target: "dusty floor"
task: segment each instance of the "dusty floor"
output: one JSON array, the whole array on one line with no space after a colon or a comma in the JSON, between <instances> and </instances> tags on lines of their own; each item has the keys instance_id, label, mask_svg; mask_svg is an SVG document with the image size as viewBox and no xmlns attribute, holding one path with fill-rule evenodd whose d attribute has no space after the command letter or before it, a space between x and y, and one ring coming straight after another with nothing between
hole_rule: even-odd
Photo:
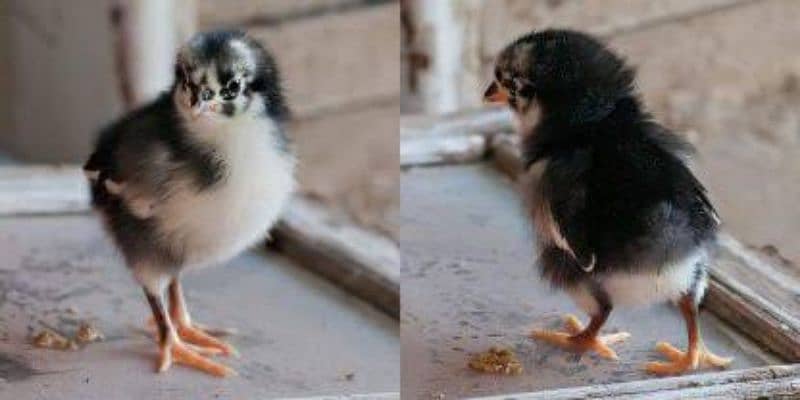
<instances>
[{"instance_id":1,"label":"dusty floor","mask_svg":"<svg viewBox=\"0 0 800 400\"><path fill-rule=\"evenodd\" d=\"M527 338L531 328L560 328L560 316L569 311L586 320L565 295L551 290L539 280L534 267L534 249L529 224L511 183L489 166L480 165L411 169L402 175L402 186L400 239L403 255L401 340L403 372L402 392L408 399L453 398L530 391L592 384L628 381L648 378L642 370L644 362L660 359L653 347L658 340L667 340L678 346L686 346L685 329L677 310L666 305L640 310L619 309L614 312L605 328L605 332L630 331L633 338L615 347L622 361L610 362L593 355L574 355ZM701 317L705 342L716 352L737 357L732 368L743 368L777 362L772 356L763 353L712 315L704 312ZM470 354L485 351L494 345L513 348L526 371L520 376L481 375L466 368Z\"/></svg>"},{"instance_id":2,"label":"dusty floor","mask_svg":"<svg viewBox=\"0 0 800 400\"><path fill-rule=\"evenodd\" d=\"M237 328L239 333L229 338L241 353L241 359L220 359L237 370L241 376L220 380L177 365L161 376L154 372L157 345L143 328L150 313L145 300L92 215L55 217L0 218L0 332L0 398L93 399L141 399L164 398L222 399L266 398L398 391L399 382L399 354L397 322L278 255L259 252L246 253L224 266L187 274L185 285L188 305L196 321L216 326ZM105 333L106 340L71 352L32 348L29 336L45 326L70 336L81 321L89 321Z\"/></svg>"}]
</instances>

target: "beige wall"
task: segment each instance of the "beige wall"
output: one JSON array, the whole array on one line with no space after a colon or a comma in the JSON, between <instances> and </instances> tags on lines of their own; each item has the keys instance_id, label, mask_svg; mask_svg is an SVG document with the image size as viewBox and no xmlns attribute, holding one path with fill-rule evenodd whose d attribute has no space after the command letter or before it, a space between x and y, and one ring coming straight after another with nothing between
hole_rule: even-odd
<instances>
[{"instance_id":1,"label":"beige wall","mask_svg":"<svg viewBox=\"0 0 800 400\"><path fill-rule=\"evenodd\" d=\"M92 137L100 126L122 110L114 76L108 0L90 0L78 2L67 2L55 0L27 1L5 0L2 26L4 47L1 68L5 77L2 108L7 114L0 127L0 146L12 156L23 160L49 162L76 161L86 156Z\"/></svg>"},{"instance_id":2,"label":"beige wall","mask_svg":"<svg viewBox=\"0 0 800 400\"><path fill-rule=\"evenodd\" d=\"M588 31L601 36L639 67L642 90L662 111L668 102L669 91L687 89L710 96L719 96L720 86L739 86L736 90L752 91L754 87L781 81L787 73L797 71L800 49L792 43L800 34L800 28L795 19L800 12L800 2L789 0L771 0L756 2L737 0L671 0L649 1L613 0L595 1L568 0L554 1L499 0L440 1L408 0L414 10L416 40L408 46L429 57L428 67L416 69L422 87L406 95L417 98L418 112L441 113L480 106L482 85L488 80L494 58L503 46L520 35L537 28L568 27ZM444 36L460 42L452 45L438 44ZM455 64L459 69L439 68L443 64Z\"/></svg>"}]
</instances>

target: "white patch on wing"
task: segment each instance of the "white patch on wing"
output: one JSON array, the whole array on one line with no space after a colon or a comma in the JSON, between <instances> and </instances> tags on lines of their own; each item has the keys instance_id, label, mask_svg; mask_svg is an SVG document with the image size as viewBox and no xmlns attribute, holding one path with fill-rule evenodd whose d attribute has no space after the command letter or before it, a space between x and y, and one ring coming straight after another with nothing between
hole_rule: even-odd
<instances>
[{"instance_id":1,"label":"white patch on wing","mask_svg":"<svg viewBox=\"0 0 800 400\"><path fill-rule=\"evenodd\" d=\"M539 184L542 175L547 168L548 160L541 160L533 165L523 174L521 181L522 187L530 189L529 201L528 206L531 211L533 221L537 231L537 240L544 246L551 244L567 252L574 258L575 255L568 242L561 232L553 217L548 200L542 197Z\"/></svg>"},{"instance_id":2,"label":"white patch on wing","mask_svg":"<svg viewBox=\"0 0 800 400\"><path fill-rule=\"evenodd\" d=\"M554 219L549 205L546 201L540 200L534 218L539 232L540 240L551 243L570 254L572 257L577 259L567 240L562 234L559 227Z\"/></svg>"},{"instance_id":3,"label":"white patch on wing","mask_svg":"<svg viewBox=\"0 0 800 400\"><path fill-rule=\"evenodd\" d=\"M91 181L95 181L99 178L100 172L96 170L92 170L84 169L83 172L87 179Z\"/></svg>"}]
</instances>

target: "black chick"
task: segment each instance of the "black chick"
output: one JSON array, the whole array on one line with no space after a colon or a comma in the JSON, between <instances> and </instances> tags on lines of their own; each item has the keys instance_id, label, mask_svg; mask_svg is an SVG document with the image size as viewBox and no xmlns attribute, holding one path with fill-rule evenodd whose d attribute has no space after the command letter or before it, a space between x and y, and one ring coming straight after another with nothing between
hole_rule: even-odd
<instances>
[{"instance_id":1,"label":"black chick","mask_svg":"<svg viewBox=\"0 0 800 400\"><path fill-rule=\"evenodd\" d=\"M687 325L689 344L686 353L662 341L656 348L671 361L648 363L646 370L656 374L677 374L703 366L728 366L732 360L714 355L701 342L697 319L698 307L706 290L709 265L715 246L719 220L704 188L686 165L692 147L655 121L648 115L634 89L634 71L599 41L583 33L566 30L548 30L526 34L506 47L497 58L493 81L484 94L486 101L507 103L516 117L527 172L541 175L524 185L537 231L542 276L555 287L566 291L592 319L586 328L573 316L566 316L567 332L534 331L533 337L575 351L593 350L606 358L617 359L609 344L625 340L630 334L597 335L615 305L643 305L668 301L678 304Z\"/></svg>"},{"instance_id":2,"label":"black chick","mask_svg":"<svg viewBox=\"0 0 800 400\"><path fill-rule=\"evenodd\" d=\"M93 205L103 218L106 227L136 279L143 287L157 327L160 352L158 371L166 371L174 361L219 376L231 375L233 370L205 357L213 354L236 355L235 349L192 322L185 304L179 278L185 270L223 262L265 237L293 191L295 159L284 134L284 124L288 116L275 63L262 46L241 32L221 31L195 35L179 52L175 66L175 80L171 88L151 103L130 113L101 132L94 152L84 167L91 186ZM168 293L169 309L163 299L165 288Z\"/></svg>"}]
</instances>

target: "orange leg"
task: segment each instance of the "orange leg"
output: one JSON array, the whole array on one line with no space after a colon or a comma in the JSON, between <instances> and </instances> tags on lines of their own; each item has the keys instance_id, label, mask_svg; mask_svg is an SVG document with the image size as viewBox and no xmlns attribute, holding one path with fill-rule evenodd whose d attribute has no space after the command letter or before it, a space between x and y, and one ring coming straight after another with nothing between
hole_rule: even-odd
<instances>
[{"instance_id":1,"label":"orange leg","mask_svg":"<svg viewBox=\"0 0 800 400\"><path fill-rule=\"evenodd\" d=\"M730 365L733 359L718 356L709 351L704 345L700 336L699 325L697 318L697 307L691 296L684 296L680 301L679 306L687 326L688 338L688 350L684 352L665 342L658 342L655 349L668 358L671 362L651 362L646 365L647 372L658 375L674 375L697 369L701 366L708 367L717 367L724 368Z\"/></svg>"},{"instance_id":2,"label":"orange leg","mask_svg":"<svg viewBox=\"0 0 800 400\"><path fill-rule=\"evenodd\" d=\"M175 324L178 336L185 341L205 350L210 353L217 353L230 356L238 356L237 350L229 344L213 336L205 329L196 324L192 323L188 312L180 283L177 278L173 278L168 288L170 300L170 315Z\"/></svg>"},{"instance_id":3,"label":"orange leg","mask_svg":"<svg viewBox=\"0 0 800 400\"><path fill-rule=\"evenodd\" d=\"M606 307L597 315L592 317L588 326L584 329L582 325L574 315L567 315L565 318L566 332L558 332L543 330L536 330L532 333L532 337L571 351L579 352L594 351L602 357L614 360L618 359L617 353L608 345L624 341L629 338L631 334L624 332L600 336L598 333L610 314L610 307Z\"/></svg>"},{"instance_id":4,"label":"orange leg","mask_svg":"<svg viewBox=\"0 0 800 400\"><path fill-rule=\"evenodd\" d=\"M157 330L160 352L159 360L157 368L158 372L163 372L170 368L173 362L183 364L218 377L224 377L236 374L234 370L221 364L208 359L189 345L183 342L178 335L162 301L161 296L157 296L145 290L146 295L152 311Z\"/></svg>"}]
</instances>

